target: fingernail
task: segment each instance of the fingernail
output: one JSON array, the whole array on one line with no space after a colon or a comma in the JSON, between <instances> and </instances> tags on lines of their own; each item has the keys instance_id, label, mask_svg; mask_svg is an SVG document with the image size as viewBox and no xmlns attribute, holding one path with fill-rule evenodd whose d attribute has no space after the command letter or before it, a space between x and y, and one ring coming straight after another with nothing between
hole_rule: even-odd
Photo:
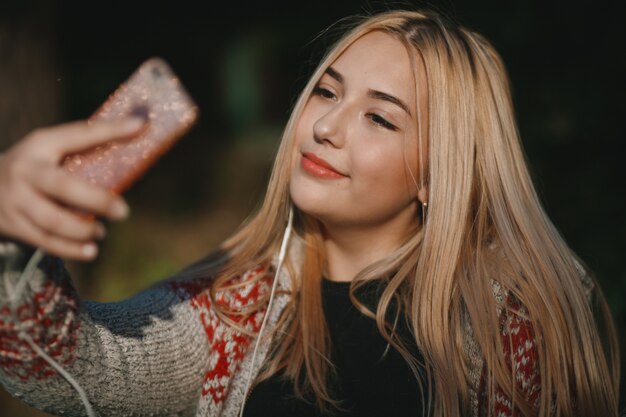
<instances>
[{"instance_id":1,"label":"fingernail","mask_svg":"<svg viewBox=\"0 0 626 417\"><path fill-rule=\"evenodd\" d=\"M89 258L93 258L97 253L97 247L95 244L89 243L91 244L85 244L82 249L83 255Z\"/></svg>"},{"instance_id":2,"label":"fingernail","mask_svg":"<svg viewBox=\"0 0 626 417\"><path fill-rule=\"evenodd\" d=\"M110 214L113 218L118 219L123 219L127 217L129 213L129 208L126 203L120 200L116 200L113 204L110 210Z\"/></svg>"}]
</instances>

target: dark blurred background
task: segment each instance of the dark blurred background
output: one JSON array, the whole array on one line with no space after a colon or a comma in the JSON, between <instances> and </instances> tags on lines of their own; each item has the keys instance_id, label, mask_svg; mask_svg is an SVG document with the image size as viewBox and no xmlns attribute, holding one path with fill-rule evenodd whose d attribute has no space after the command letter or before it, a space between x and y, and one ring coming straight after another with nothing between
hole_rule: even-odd
<instances>
[{"instance_id":1,"label":"dark blurred background","mask_svg":"<svg viewBox=\"0 0 626 417\"><path fill-rule=\"evenodd\" d=\"M100 301L120 300L165 277L212 250L254 210L262 196L280 133L296 96L328 41L313 41L324 29L346 15L412 5L434 7L491 40L502 56L510 74L519 127L538 190L548 212L567 241L595 272L607 296L624 346L626 317L626 248L624 134L625 16L616 2L515 1L487 0L426 2L322 1L211 2L179 0L165 4L156 2L3 1L0 7L0 152L34 128L88 117L145 58L159 55L167 60L200 106L200 122L126 194L133 213L128 221L110 226L98 260L90 264L68 263L82 297ZM13 399L0 388L0 416L46 416Z\"/></svg>"}]
</instances>

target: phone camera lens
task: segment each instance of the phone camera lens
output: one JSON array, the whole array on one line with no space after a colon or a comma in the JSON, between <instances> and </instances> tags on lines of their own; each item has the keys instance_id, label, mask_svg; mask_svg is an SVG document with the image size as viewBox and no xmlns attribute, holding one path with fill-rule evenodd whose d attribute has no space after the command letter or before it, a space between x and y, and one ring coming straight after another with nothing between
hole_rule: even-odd
<instances>
[{"instance_id":1,"label":"phone camera lens","mask_svg":"<svg viewBox=\"0 0 626 417\"><path fill-rule=\"evenodd\" d=\"M133 116L141 118L145 120L149 120L149 113L150 109L146 105L142 104L136 104L130 113Z\"/></svg>"}]
</instances>

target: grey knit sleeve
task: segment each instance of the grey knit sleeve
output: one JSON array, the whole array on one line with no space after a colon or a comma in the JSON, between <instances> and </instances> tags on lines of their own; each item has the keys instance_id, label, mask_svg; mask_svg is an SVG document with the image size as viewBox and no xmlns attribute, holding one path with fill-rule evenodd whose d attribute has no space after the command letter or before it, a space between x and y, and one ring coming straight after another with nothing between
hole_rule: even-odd
<instances>
[{"instance_id":1,"label":"grey knit sleeve","mask_svg":"<svg viewBox=\"0 0 626 417\"><path fill-rule=\"evenodd\" d=\"M124 301L112 303L100 303L79 300L61 260L46 256L39 264L17 303L9 304L8 296L34 250L20 244L0 242L0 382L5 389L31 406L55 415L84 416L86 412L77 390L39 355L20 335L26 334L50 357L60 364L82 388L97 414L101 416L173 416L194 415L201 395L202 382L208 363L209 347L201 319L188 302L167 284L156 285Z\"/></svg>"}]
</instances>

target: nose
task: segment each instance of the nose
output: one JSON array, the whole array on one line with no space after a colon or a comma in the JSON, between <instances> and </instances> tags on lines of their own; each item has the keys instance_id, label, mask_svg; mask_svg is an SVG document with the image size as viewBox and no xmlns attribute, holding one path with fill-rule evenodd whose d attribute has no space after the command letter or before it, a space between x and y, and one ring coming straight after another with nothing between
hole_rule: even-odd
<instances>
[{"instance_id":1,"label":"nose","mask_svg":"<svg viewBox=\"0 0 626 417\"><path fill-rule=\"evenodd\" d=\"M343 146L345 141L345 134L346 130L345 125L346 111L339 104L334 106L317 119L313 126L313 137L316 142L322 144L327 143L332 146L338 148Z\"/></svg>"}]
</instances>

